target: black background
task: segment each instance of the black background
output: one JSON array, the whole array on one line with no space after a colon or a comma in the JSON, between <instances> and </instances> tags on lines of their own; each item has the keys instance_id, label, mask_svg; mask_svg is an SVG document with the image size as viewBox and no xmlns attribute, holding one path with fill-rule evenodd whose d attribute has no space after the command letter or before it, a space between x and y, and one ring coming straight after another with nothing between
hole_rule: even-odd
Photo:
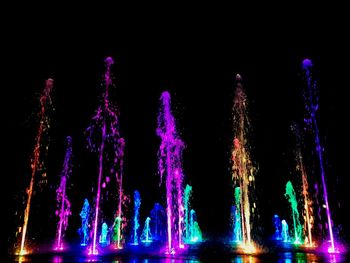
<instances>
[{"instance_id":1,"label":"black background","mask_svg":"<svg viewBox=\"0 0 350 263\"><path fill-rule=\"evenodd\" d=\"M187 146L184 152L185 181L193 186L193 205L198 215L199 224L207 238L226 237L228 233L231 196L230 154L232 137L232 103L234 92L234 77L237 72L242 75L249 102L249 113L252 128L250 140L253 159L258 168L256 190L259 206L261 234L266 237L272 234L272 216L277 213L288 217L289 206L283 195L286 181L297 176L294 170L293 147L289 127L293 120L302 123L304 108L300 84L302 60L307 57L313 60L320 91L319 121L321 138L325 148L325 158L331 208L334 212L335 224L343 226L342 235L349 238L347 184L346 159L342 156L346 149L346 118L342 117L346 106L347 68L342 16L328 20L331 10L321 13L300 7L298 12L285 18L285 13L263 12L256 16L247 11L247 16L235 9L230 12L224 8L219 10L206 6L206 11L166 8L161 12L144 12L128 9L127 15L121 19L122 9L98 19L92 14L73 10L53 15L50 10L30 14L25 12L16 14L11 21L19 21L18 25L6 29L4 52L6 56L3 80L3 104L6 121L2 129L9 133L3 139L7 147L4 167L9 208L7 213L10 224L7 229L10 247L17 224L15 214L30 176L29 159L33 146L36 128L34 124L38 98L47 77L55 78L53 101L56 109L52 117L51 141L48 159L49 185L53 194L56 187L64 153L64 139L68 134L73 137L73 149L75 156L75 167L69 191L73 211L67 235L74 239L80 223L79 214L84 197L90 196L97 177L97 156L87 151L84 132L98 104L99 85L104 69L103 59L111 55L116 62L112 70L115 78L114 102L120 111L120 129L126 141L125 185L126 193L131 195L136 188L140 191L142 199L141 218L142 222L156 200L163 202L157 170L157 153L159 141L155 133L160 93L166 89L171 92L173 111L179 131ZM55 216L49 213L40 217L47 225L46 239L55 238ZM50 200L41 200L54 206L55 200ZM30 220L40 220L34 216Z\"/></svg>"}]
</instances>

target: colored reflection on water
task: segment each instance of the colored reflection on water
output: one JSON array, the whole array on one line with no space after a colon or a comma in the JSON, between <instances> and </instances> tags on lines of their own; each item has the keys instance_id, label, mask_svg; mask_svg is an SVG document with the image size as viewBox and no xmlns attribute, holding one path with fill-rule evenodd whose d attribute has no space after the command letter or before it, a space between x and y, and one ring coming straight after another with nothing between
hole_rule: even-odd
<instances>
[{"instance_id":1,"label":"colored reflection on water","mask_svg":"<svg viewBox=\"0 0 350 263\"><path fill-rule=\"evenodd\" d=\"M290 251L251 255L239 255L227 253L215 253L215 251L211 254L205 255L198 251L195 255L187 254L173 256L164 256L164 254L146 254L124 253L120 254L90 255L75 253L71 253L53 254L49 253L45 254L35 254L23 256L17 256L7 261L10 262L49 262L53 263L84 262L122 263L130 262L135 263L187 263L210 262L252 263L318 263L322 262L333 263L337 263L350 262L350 254L320 254L305 252Z\"/></svg>"}]
</instances>

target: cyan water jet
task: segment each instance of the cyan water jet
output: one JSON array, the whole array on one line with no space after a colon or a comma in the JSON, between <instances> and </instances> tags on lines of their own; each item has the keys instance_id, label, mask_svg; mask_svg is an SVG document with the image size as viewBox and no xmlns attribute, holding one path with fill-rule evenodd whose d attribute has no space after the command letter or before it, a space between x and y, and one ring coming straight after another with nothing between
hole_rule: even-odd
<instances>
[{"instance_id":1,"label":"cyan water jet","mask_svg":"<svg viewBox=\"0 0 350 263\"><path fill-rule=\"evenodd\" d=\"M191 239L190 236L190 226L189 222L190 208L190 201L192 189L192 186L191 186L187 184L185 188L184 195L184 232L183 230L184 236L184 241L185 243L189 243Z\"/></svg>"},{"instance_id":2,"label":"cyan water jet","mask_svg":"<svg viewBox=\"0 0 350 263\"><path fill-rule=\"evenodd\" d=\"M81 246L85 246L88 244L89 236L89 222L90 210L90 206L88 201L85 197L83 207L80 213L81 221L82 221L81 226L81 227L78 231L78 232L80 235L80 244Z\"/></svg>"},{"instance_id":3,"label":"cyan water jet","mask_svg":"<svg viewBox=\"0 0 350 263\"><path fill-rule=\"evenodd\" d=\"M201 230L197 221L195 210L191 209L190 214L190 227L189 225L190 233L190 242L193 243L202 242L202 234Z\"/></svg>"},{"instance_id":4,"label":"cyan water jet","mask_svg":"<svg viewBox=\"0 0 350 263\"><path fill-rule=\"evenodd\" d=\"M283 242L290 242L289 229L287 222L283 219L281 223L282 223L282 238Z\"/></svg>"},{"instance_id":5,"label":"cyan water jet","mask_svg":"<svg viewBox=\"0 0 350 263\"><path fill-rule=\"evenodd\" d=\"M240 187L236 187L234 190L235 205L232 208L232 212L233 232L233 241L236 242L242 242L242 236L241 217L241 212L240 214L241 208L241 194Z\"/></svg>"},{"instance_id":6,"label":"cyan water jet","mask_svg":"<svg viewBox=\"0 0 350 263\"><path fill-rule=\"evenodd\" d=\"M148 243L152 242L152 236L151 232L150 225L151 218L149 217L147 217L145 221L144 227L142 233L140 237L141 242L146 243Z\"/></svg>"},{"instance_id":7,"label":"cyan water jet","mask_svg":"<svg viewBox=\"0 0 350 263\"><path fill-rule=\"evenodd\" d=\"M289 180L286 185L286 190L285 195L289 202L291 206L292 212L293 223L294 229L294 239L293 243L296 244L301 244L302 242L302 228L299 219L298 205L295 192L291 182Z\"/></svg>"},{"instance_id":8,"label":"cyan water jet","mask_svg":"<svg viewBox=\"0 0 350 263\"><path fill-rule=\"evenodd\" d=\"M101 232L99 240L99 243L102 245L100 246L104 246L108 245L108 241L107 237L108 233L108 225L104 222L102 225Z\"/></svg>"},{"instance_id":9,"label":"cyan water jet","mask_svg":"<svg viewBox=\"0 0 350 263\"><path fill-rule=\"evenodd\" d=\"M203 241L202 240L202 234L198 223L196 219L196 215L195 211L191 208L191 202L192 186L191 186L187 184L185 188L183 200L184 200L184 226L183 237L184 243L189 244L199 242Z\"/></svg>"}]
</instances>

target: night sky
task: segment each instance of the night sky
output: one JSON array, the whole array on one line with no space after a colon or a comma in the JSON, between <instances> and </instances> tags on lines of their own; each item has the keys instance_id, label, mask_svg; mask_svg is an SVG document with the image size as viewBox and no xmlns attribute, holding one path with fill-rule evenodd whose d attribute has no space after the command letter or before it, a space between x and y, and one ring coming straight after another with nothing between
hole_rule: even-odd
<instances>
[{"instance_id":1,"label":"night sky","mask_svg":"<svg viewBox=\"0 0 350 263\"><path fill-rule=\"evenodd\" d=\"M341 154L345 148L343 122L340 117L343 111L344 90L348 84L346 77L347 67L341 67L345 50L337 33L313 21L306 27L286 28L282 31L269 28L270 24L242 28L233 22L223 21L211 22L197 18L182 24L170 23L160 27L161 21L130 23L130 18L125 23L114 26L108 21L108 30L77 22L63 27L49 24L47 30L39 26L41 22L25 23L9 34L10 41L6 53L9 58L3 79L6 81L4 102L11 101L11 105L5 107L9 122L3 127L10 135L4 139L9 146L7 163L8 169L9 208L8 217L11 223L8 229L10 240L16 226L14 214L30 179L29 160L33 147L36 128L34 124L39 95L44 86L44 80L49 77L55 80L53 99L56 111L52 114L51 140L47 166L52 200L46 199L42 202L55 204L54 195L64 156L64 138L68 135L73 136L74 168L68 193L71 199L73 215L70 219L67 235L72 239L77 237L76 229L80 227L80 212L84 197L92 198L91 189L97 182L97 155L87 150L84 132L97 106L100 84L104 70L104 58L111 55L116 62L112 69L116 87L112 92L112 100L120 111L120 131L126 141L125 164L125 192L131 196L136 188L142 194L141 221L143 222L156 200L164 204L164 184L160 189L157 167L157 153L160 142L155 132L161 91L167 90L171 93L173 111L179 132L186 145L183 156L185 181L193 186L193 206L197 213L199 223L205 236L209 238L228 236L230 208L232 201L231 191L230 156L232 135L232 104L234 93L234 75L241 74L248 99L251 124L250 144L252 148L251 156L258 169L256 177L256 192L263 238L272 234L272 216L277 213L286 217L290 216L288 203L283 196L286 182L290 180L298 182L298 176L294 169L293 138L289 128L293 121L302 124L304 109L301 85L301 61L307 57L313 60L320 91L320 104L319 117L320 135L325 149L326 175L329 186L330 204L337 225L343 225L342 235L349 238L349 217L344 214L349 209L346 194L348 180ZM55 237L55 217L48 211L39 217L53 227L47 227L46 240ZM324 39L334 39L330 45L323 45ZM29 219L35 221L38 214Z\"/></svg>"}]
</instances>

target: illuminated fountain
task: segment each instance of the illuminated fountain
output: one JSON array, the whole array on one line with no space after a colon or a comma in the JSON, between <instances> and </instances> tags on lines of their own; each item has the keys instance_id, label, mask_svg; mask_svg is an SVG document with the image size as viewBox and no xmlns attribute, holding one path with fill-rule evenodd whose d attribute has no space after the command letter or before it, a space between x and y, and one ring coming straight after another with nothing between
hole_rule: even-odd
<instances>
[{"instance_id":1,"label":"illuminated fountain","mask_svg":"<svg viewBox=\"0 0 350 263\"><path fill-rule=\"evenodd\" d=\"M191 239L190 236L190 226L189 222L190 208L190 201L192 189L192 186L191 186L187 184L185 188L184 197L184 228L183 235L184 233L184 238L183 238L185 243L189 243Z\"/></svg>"},{"instance_id":2,"label":"illuminated fountain","mask_svg":"<svg viewBox=\"0 0 350 263\"><path fill-rule=\"evenodd\" d=\"M151 218L149 217L147 217L145 221L144 227L142 233L140 237L141 242L146 243L148 243L152 242L152 236L151 232L150 225Z\"/></svg>"},{"instance_id":3,"label":"illuminated fountain","mask_svg":"<svg viewBox=\"0 0 350 263\"><path fill-rule=\"evenodd\" d=\"M240 187L236 187L235 190L234 194L235 198L235 204L236 205L232 206L232 212L231 210L232 215L231 218L232 216L233 232L233 241L236 242L242 242L242 236L241 219L241 215L240 210L241 212L241 206L240 202L241 200L241 196Z\"/></svg>"},{"instance_id":4,"label":"illuminated fountain","mask_svg":"<svg viewBox=\"0 0 350 263\"><path fill-rule=\"evenodd\" d=\"M325 202L327 218L329 234L329 240L331 245L327 251L331 253L337 252L335 245L333 233L333 226L331 217L331 213L328 200L328 195L325 174L322 152L323 148L319 136L319 131L316 117L319 104L318 106L317 86L312 74L312 61L308 59L305 59L302 64L302 66L306 83L306 87L304 95L307 116L304 120L307 126L312 130L314 137L316 150L318 157L320 171L323 191L324 202Z\"/></svg>"},{"instance_id":5,"label":"illuminated fountain","mask_svg":"<svg viewBox=\"0 0 350 263\"><path fill-rule=\"evenodd\" d=\"M189 227L190 237L190 242L193 243L201 242L202 240L202 233L196 218L196 215L195 210L191 209L190 214L190 223Z\"/></svg>"},{"instance_id":6,"label":"illuminated fountain","mask_svg":"<svg viewBox=\"0 0 350 263\"><path fill-rule=\"evenodd\" d=\"M186 184L183 201L184 199L184 226L183 237L184 243L188 244L192 243L201 242L202 240L202 234L197 221L195 211L192 209L190 209L190 202L192 190L192 186Z\"/></svg>"},{"instance_id":7,"label":"illuminated fountain","mask_svg":"<svg viewBox=\"0 0 350 263\"><path fill-rule=\"evenodd\" d=\"M41 179L39 182L39 186L42 187L47 181L47 176L45 172L44 166L44 162L42 159L42 150L47 152L48 146L48 139L44 140L48 135L48 131L50 127L50 121L48 113L53 110L51 98L51 93L53 86L53 79L47 79L45 83L45 87L40 97L40 110L38 114L39 121L39 125L35 141L34 149L32 154L31 161L31 178L29 186L26 190L28 196L26 206L24 213L24 218L23 227L18 231L22 233L20 249L17 254L23 255L28 253L25 245L26 243L26 237L29 218L30 213L31 203L33 193L35 185L35 180L40 172Z\"/></svg>"},{"instance_id":8,"label":"illuminated fountain","mask_svg":"<svg viewBox=\"0 0 350 263\"><path fill-rule=\"evenodd\" d=\"M133 237L133 245L138 245L138 236L137 232L139 227L140 227L139 220L139 211L141 203L141 199L140 194L137 190L134 193L134 219L133 224L134 222L133 229L134 230Z\"/></svg>"},{"instance_id":9,"label":"illuminated fountain","mask_svg":"<svg viewBox=\"0 0 350 263\"><path fill-rule=\"evenodd\" d=\"M80 243L81 246L85 246L88 244L89 234L89 224L90 206L88 201L85 197L83 207L80 213L80 215L82 222L81 228L78 231L80 235L81 240Z\"/></svg>"},{"instance_id":10,"label":"illuminated fountain","mask_svg":"<svg viewBox=\"0 0 350 263\"><path fill-rule=\"evenodd\" d=\"M301 244L302 238L302 227L299 220L299 214L297 206L298 203L297 202L295 192L291 182L289 180L286 185L286 190L285 195L288 200L291 206L292 212L293 223L294 229L294 239L293 243L296 244Z\"/></svg>"},{"instance_id":11,"label":"illuminated fountain","mask_svg":"<svg viewBox=\"0 0 350 263\"><path fill-rule=\"evenodd\" d=\"M69 135L66 139L66 154L64 160L63 169L61 173L61 180L59 188L57 190L57 203L58 209L56 212L56 214L59 218L57 230L56 250L62 250L64 249L62 240L64 235L65 230L67 229L68 223L68 218L71 214L71 205L67 197L66 192L66 187L67 181L72 171L72 139Z\"/></svg>"},{"instance_id":12,"label":"illuminated fountain","mask_svg":"<svg viewBox=\"0 0 350 263\"><path fill-rule=\"evenodd\" d=\"M289 229L287 222L283 219L281 223L282 223L282 234L281 232L283 242L290 242Z\"/></svg>"},{"instance_id":13,"label":"illuminated fountain","mask_svg":"<svg viewBox=\"0 0 350 263\"><path fill-rule=\"evenodd\" d=\"M101 246L105 246L108 245L108 237L107 239L108 231L108 226L105 222L102 224L100 237L99 240L99 244L100 242Z\"/></svg>"},{"instance_id":14,"label":"illuminated fountain","mask_svg":"<svg viewBox=\"0 0 350 263\"><path fill-rule=\"evenodd\" d=\"M282 240L282 226L280 218L276 213L273 218L273 223L275 230L275 234L274 232L273 239L276 240Z\"/></svg>"},{"instance_id":15,"label":"illuminated fountain","mask_svg":"<svg viewBox=\"0 0 350 263\"><path fill-rule=\"evenodd\" d=\"M234 135L232 151L232 177L235 189L239 186L239 195L235 191L235 204L241 218L240 224L241 226L241 232L242 242L241 246L246 253L251 253L255 251L255 248L251 237L252 227L251 221L252 217L251 213L254 213L255 205L252 198L252 189L255 178L254 177L255 169L251 160L250 161L250 156L248 142L249 120L247 114L247 100L246 95L243 89L241 76L237 73L235 84L235 95L233 103L233 118L234 124L233 129Z\"/></svg>"},{"instance_id":16,"label":"illuminated fountain","mask_svg":"<svg viewBox=\"0 0 350 263\"><path fill-rule=\"evenodd\" d=\"M312 201L309 197L308 188L308 183L306 171L304 164L303 159L301 152L301 135L299 129L297 125L293 125L292 128L295 134L296 138L296 148L295 152L297 165L297 170L301 173L302 179L302 192L304 199L304 208L303 212L304 220L304 225L305 245L310 247L313 246L312 232L313 224L313 216Z\"/></svg>"},{"instance_id":17,"label":"illuminated fountain","mask_svg":"<svg viewBox=\"0 0 350 263\"><path fill-rule=\"evenodd\" d=\"M98 254L97 245L97 237L99 221L99 216L101 207L101 188L104 189L111 180L110 174L115 174L118 194L118 206L115 220L120 221L122 220L122 203L124 199L122 187L124 149L125 145L124 139L120 136L119 129L119 113L115 107L109 102L109 88L113 85L110 71L111 67L114 62L112 58L109 57L105 59L106 67L106 71L104 75L104 91L102 100L92 119L91 125L86 130L88 141L88 147L94 152L98 152L99 156L99 168L97 184L97 189L95 203L95 211L93 225L92 245L90 249L89 253L94 255ZM116 247L121 249L122 223L120 222L113 225L118 226L116 240Z\"/></svg>"},{"instance_id":18,"label":"illuminated fountain","mask_svg":"<svg viewBox=\"0 0 350 263\"><path fill-rule=\"evenodd\" d=\"M167 249L167 253L174 254L176 250L183 247L182 238L184 214L183 199L183 182L182 159L182 151L185 146L183 142L178 135L176 129L175 120L172 114L170 104L170 96L169 92L163 92L160 99L162 104L159 112L157 134L161 140L158 156L159 156L159 163L158 163L161 182L165 175L167 210L166 208L167 218L167 240L168 244Z\"/></svg>"},{"instance_id":19,"label":"illuminated fountain","mask_svg":"<svg viewBox=\"0 0 350 263\"><path fill-rule=\"evenodd\" d=\"M155 203L153 208L151 211L151 220L150 224L152 235L152 239L157 241L164 240L166 235L166 214L163 207L158 203Z\"/></svg>"},{"instance_id":20,"label":"illuminated fountain","mask_svg":"<svg viewBox=\"0 0 350 263\"><path fill-rule=\"evenodd\" d=\"M114 222L112 228L113 233L112 235L112 239L114 243L115 241L118 245L117 241L121 239L121 233L120 231L122 227L122 218L120 217L116 217L114 220ZM119 248L118 246L117 248Z\"/></svg>"}]
</instances>

